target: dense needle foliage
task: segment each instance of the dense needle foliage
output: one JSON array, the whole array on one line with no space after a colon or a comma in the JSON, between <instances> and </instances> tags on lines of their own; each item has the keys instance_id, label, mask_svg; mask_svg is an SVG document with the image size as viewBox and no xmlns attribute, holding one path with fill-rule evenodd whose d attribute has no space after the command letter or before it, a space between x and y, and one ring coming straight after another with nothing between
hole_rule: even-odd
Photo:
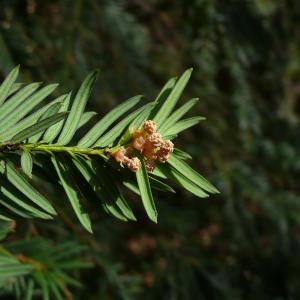
<instances>
[{"instance_id":1,"label":"dense needle foliage","mask_svg":"<svg viewBox=\"0 0 300 300\"><path fill-rule=\"evenodd\" d=\"M39 83L24 85L16 82L20 67L16 67L8 75L0 86L0 174L0 219L4 224L4 238L9 226L19 217L30 218L52 219L57 213L52 203L33 186L35 171L38 167L37 179L46 183L51 182L54 188L61 185L79 222L88 232L93 233L90 217L83 207L85 201L94 201L108 213L123 221L136 221L136 217L124 195L124 188L140 196L149 220L157 223L157 212L152 193L152 188L165 192L176 192L165 181L169 180L200 198L206 198L211 193L219 193L216 188L187 164L186 160L191 159L190 155L174 146L173 141L179 133L197 124L204 117L182 118L196 103L194 98L174 111L174 109L191 75L192 69L186 70L179 79L172 78L164 86L154 101L136 108L141 99L139 95L123 102L102 118L79 139L76 134L80 128L88 122L94 112L84 112L86 104L98 75L96 70L87 76L74 96L70 93L60 96L49 103L33 111L58 85L52 84L41 88ZM0 276L2 289L17 290L20 295L27 293L30 300L35 294L35 281L42 291L43 300L51 296L60 299L66 288L64 278L66 274L58 272L75 266L72 261L65 267L66 262L57 261L60 255L54 246L55 257L51 258L57 262L57 270L51 270L52 263L48 266L53 249L49 251L45 242L35 255L30 252L24 256L27 247L33 245L34 241L21 241L16 245L3 246L0 251L4 254L0 258ZM14 254L19 245L21 254ZM63 249L63 258L66 259L66 249ZM72 254L76 246L72 245L70 250ZM124 116L130 109L136 109ZM81 265L75 262L76 267Z\"/></svg>"},{"instance_id":2,"label":"dense needle foliage","mask_svg":"<svg viewBox=\"0 0 300 300\"><path fill-rule=\"evenodd\" d=\"M299 275L300 270L299 215L300 203L298 174L300 170L299 143L300 8L299 1L251 0L215 1L211 0L171 1L108 1L78 0L72 1L0 0L0 60L1 82L16 65L22 65L20 82L30 83L40 81L62 83L54 92L53 99L73 89L73 96L87 73L98 66L101 72L87 106L91 120L76 133L81 137L107 113L132 95L143 94L150 102L155 99L166 79L181 73L188 67L194 67L193 75L177 107L186 103L195 96L200 98L187 119L198 114L207 117L206 121L182 133L175 141L175 146L189 153L194 158L187 162L212 181L222 194L205 199L199 199L182 189L175 188L176 194L153 191L158 214L158 225L148 221L138 196L124 193L138 221L126 223L106 214L92 197L85 198L94 233L90 236L77 220L62 188L36 175L40 167L33 166L33 178L35 186L42 194L50 197L60 217L47 221L18 219L16 224L1 225L2 238L9 233L1 245L15 256L5 258L19 273L12 273L11 289L1 290L3 299L24 299L24 288L29 295L34 290L37 299L49 290L51 297L85 299L298 299L300 294ZM41 260L49 267L47 281L23 275L31 272L28 257L36 268ZM15 163L20 165L19 155Z\"/></svg>"}]
</instances>

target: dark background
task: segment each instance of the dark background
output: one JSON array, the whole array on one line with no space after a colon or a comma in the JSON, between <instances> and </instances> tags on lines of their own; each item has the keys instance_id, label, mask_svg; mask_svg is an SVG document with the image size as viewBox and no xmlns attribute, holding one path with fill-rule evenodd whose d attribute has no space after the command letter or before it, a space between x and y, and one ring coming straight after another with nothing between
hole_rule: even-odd
<instances>
[{"instance_id":1,"label":"dark background","mask_svg":"<svg viewBox=\"0 0 300 300\"><path fill-rule=\"evenodd\" d=\"M76 239L90 246L97 258L95 267L75 275L85 286L73 292L75 299L223 299L300 299L300 189L299 185L300 165L300 2L296 0L283 1L269 0L173 0L122 0L109 1L81 0L40 1L32 0L0 0L0 74L1 79L18 63L22 68L22 81L60 82L60 93L77 88L88 72L99 67L102 72L88 106L102 116L118 103L136 94L143 94L151 101L167 79L180 74L189 67L194 67L194 73L181 102L199 96L201 100L192 113L207 117L206 121L182 134L175 143L193 156L192 165L219 188L221 194L203 200L179 189L175 195L155 194L159 215L159 222L157 226L148 221L138 199L131 199L139 222L123 223L99 211L92 212L95 235L91 236L81 231L71 212L56 220L54 225L50 222L24 222L24 226L17 224L16 238L22 238L35 227L35 232L55 241Z\"/></svg>"}]
</instances>

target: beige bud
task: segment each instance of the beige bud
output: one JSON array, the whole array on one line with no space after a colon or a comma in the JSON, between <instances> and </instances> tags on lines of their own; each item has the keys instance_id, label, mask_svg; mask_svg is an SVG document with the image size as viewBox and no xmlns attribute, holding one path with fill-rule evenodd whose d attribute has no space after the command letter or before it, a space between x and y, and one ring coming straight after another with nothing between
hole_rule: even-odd
<instances>
[{"instance_id":1,"label":"beige bud","mask_svg":"<svg viewBox=\"0 0 300 300\"><path fill-rule=\"evenodd\" d=\"M134 157L127 162L127 166L132 172L136 172L140 169L141 165L141 164L140 160L136 157Z\"/></svg>"},{"instance_id":2,"label":"beige bud","mask_svg":"<svg viewBox=\"0 0 300 300\"><path fill-rule=\"evenodd\" d=\"M163 142L161 135L162 134L156 133L151 133L153 134L149 135L148 140L154 147L160 147L162 142Z\"/></svg>"},{"instance_id":3,"label":"beige bud","mask_svg":"<svg viewBox=\"0 0 300 300\"><path fill-rule=\"evenodd\" d=\"M136 149L140 151L142 151L143 148L145 143L145 140L143 136L141 136L134 138L134 139L132 143L132 146Z\"/></svg>"},{"instance_id":4,"label":"beige bud","mask_svg":"<svg viewBox=\"0 0 300 300\"><path fill-rule=\"evenodd\" d=\"M148 134L152 134L152 133L156 132L156 125L154 121L152 120L146 120L143 125L144 131L148 133Z\"/></svg>"},{"instance_id":5,"label":"beige bud","mask_svg":"<svg viewBox=\"0 0 300 300\"><path fill-rule=\"evenodd\" d=\"M121 148L116 152L111 155L115 158L116 161L120 163L124 162L124 160L126 156L126 149L123 147Z\"/></svg>"},{"instance_id":6,"label":"beige bud","mask_svg":"<svg viewBox=\"0 0 300 300\"><path fill-rule=\"evenodd\" d=\"M147 160L146 164L146 168L148 172L153 172L155 168L155 161L153 160Z\"/></svg>"}]
</instances>

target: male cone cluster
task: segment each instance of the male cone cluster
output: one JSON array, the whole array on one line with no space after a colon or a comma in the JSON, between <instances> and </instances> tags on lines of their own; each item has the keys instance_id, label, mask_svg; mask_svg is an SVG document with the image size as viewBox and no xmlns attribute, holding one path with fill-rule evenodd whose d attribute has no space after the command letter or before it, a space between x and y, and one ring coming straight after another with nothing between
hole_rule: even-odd
<instances>
[{"instance_id":1,"label":"male cone cluster","mask_svg":"<svg viewBox=\"0 0 300 300\"><path fill-rule=\"evenodd\" d=\"M137 172L141 166L141 162L139 158L133 155L137 150L145 158L147 171L150 172L154 171L156 161L163 163L167 161L171 152L173 151L174 147L173 143L169 140L163 140L161 134L156 131L157 130L155 122L151 120L146 120L143 125L143 130L135 130L133 133L133 138L130 145L127 147L121 147L119 150L112 154L116 161L120 163L123 167L125 165L133 172Z\"/></svg>"}]
</instances>

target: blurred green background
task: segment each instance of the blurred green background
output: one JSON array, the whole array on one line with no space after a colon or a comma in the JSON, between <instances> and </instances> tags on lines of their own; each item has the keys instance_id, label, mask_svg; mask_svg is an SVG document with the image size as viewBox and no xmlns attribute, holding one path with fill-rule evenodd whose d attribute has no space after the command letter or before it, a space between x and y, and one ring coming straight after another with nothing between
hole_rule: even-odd
<instances>
[{"instance_id":1,"label":"blurred green background","mask_svg":"<svg viewBox=\"0 0 300 300\"><path fill-rule=\"evenodd\" d=\"M140 93L152 100L167 79L180 74L189 67L194 67L193 75L181 103L193 97L200 97L201 101L193 113L207 117L206 121L181 135L176 143L193 156L192 165L220 189L221 194L205 199L199 199L179 189L176 194L155 194L160 218L157 226L148 221L137 198L131 199L138 218L136 223L123 223L97 210L92 214L95 236L90 236L82 232L71 214L52 222L19 222L15 238L23 238L33 232L58 242L71 238L87 244L96 255L95 267L75 275L85 287L74 291L74 299L268 299L300 299L300 128L299 124L300 102L300 0L219 0L106 0L0 0L0 80L18 63L22 68L22 81L61 82L60 93L77 87L90 70L99 67L101 74L88 108L97 112L101 116L123 100Z\"/></svg>"}]
</instances>

